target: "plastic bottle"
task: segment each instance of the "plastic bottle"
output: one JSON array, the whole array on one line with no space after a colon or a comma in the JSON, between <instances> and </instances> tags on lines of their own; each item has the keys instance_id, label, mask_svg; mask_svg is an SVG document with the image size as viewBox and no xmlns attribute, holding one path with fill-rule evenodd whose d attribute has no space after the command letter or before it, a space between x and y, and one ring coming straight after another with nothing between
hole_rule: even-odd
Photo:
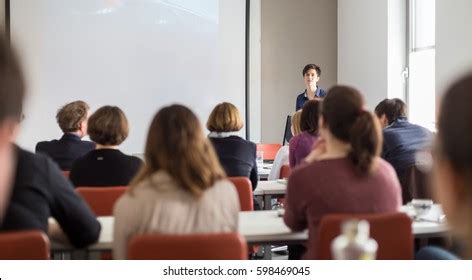
<instances>
[{"instance_id":1,"label":"plastic bottle","mask_svg":"<svg viewBox=\"0 0 472 280\"><path fill-rule=\"evenodd\" d=\"M356 220L348 220L342 224L342 234L335 238L331 244L331 248L332 256L337 260L372 260L376 258L376 256L378 245L376 241L369 237L369 223L363 219L362 221Z\"/></svg>"}]
</instances>

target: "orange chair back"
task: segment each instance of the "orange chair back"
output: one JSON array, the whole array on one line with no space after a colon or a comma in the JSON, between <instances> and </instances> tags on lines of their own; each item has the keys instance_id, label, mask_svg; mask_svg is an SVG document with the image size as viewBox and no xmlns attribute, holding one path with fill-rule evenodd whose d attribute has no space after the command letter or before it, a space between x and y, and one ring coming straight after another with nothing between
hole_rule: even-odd
<instances>
[{"instance_id":1,"label":"orange chair back","mask_svg":"<svg viewBox=\"0 0 472 280\"><path fill-rule=\"evenodd\" d=\"M280 179L288 178L290 176L291 172L290 166L288 165L283 165L281 168L279 178Z\"/></svg>"},{"instance_id":2,"label":"orange chair back","mask_svg":"<svg viewBox=\"0 0 472 280\"><path fill-rule=\"evenodd\" d=\"M62 171L62 174L65 176L63 177L69 178L70 172L71 171Z\"/></svg>"},{"instance_id":3,"label":"orange chair back","mask_svg":"<svg viewBox=\"0 0 472 280\"><path fill-rule=\"evenodd\" d=\"M252 185L251 181L246 177L228 177L228 181L229 179L235 186L237 190L239 198L241 211L254 211L254 207Z\"/></svg>"},{"instance_id":4,"label":"orange chair back","mask_svg":"<svg viewBox=\"0 0 472 280\"><path fill-rule=\"evenodd\" d=\"M124 186L114 186L112 187L78 187L76 190L79 195L85 200L92 210L97 216L109 216L113 215L113 207L115 203L124 193L128 188Z\"/></svg>"},{"instance_id":5,"label":"orange chair back","mask_svg":"<svg viewBox=\"0 0 472 280\"><path fill-rule=\"evenodd\" d=\"M274 160L278 151L282 146L281 144L257 144L257 151L263 151L263 154L264 160Z\"/></svg>"},{"instance_id":6,"label":"orange chair back","mask_svg":"<svg viewBox=\"0 0 472 280\"><path fill-rule=\"evenodd\" d=\"M33 230L29 231L19 231L0 233L0 260L45 260L49 259L49 246L50 248L49 240L45 234L38 230Z\"/></svg>"},{"instance_id":7,"label":"orange chair back","mask_svg":"<svg viewBox=\"0 0 472 280\"><path fill-rule=\"evenodd\" d=\"M366 220L370 223L370 236L378 242L377 259L384 260L408 260L413 259L414 247L413 243L412 224L411 220L405 213L386 213L384 214L334 214L323 217L319 225L317 250L319 259L332 259L331 250L331 243L341 232L341 226L342 222L352 218Z\"/></svg>"},{"instance_id":8,"label":"orange chair back","mask_svg":"<svg viewBox=\"0 0 472 280\"><path fill-rule=\"evenodd\" d=\"M219 234L200 234L178 235L163 235L155 234L134 236L130 241L128 245L128 259L135 260L243 260L248 258L247 245L243 237L236 233L221 233Z\"/></svg>"}]
</instances>

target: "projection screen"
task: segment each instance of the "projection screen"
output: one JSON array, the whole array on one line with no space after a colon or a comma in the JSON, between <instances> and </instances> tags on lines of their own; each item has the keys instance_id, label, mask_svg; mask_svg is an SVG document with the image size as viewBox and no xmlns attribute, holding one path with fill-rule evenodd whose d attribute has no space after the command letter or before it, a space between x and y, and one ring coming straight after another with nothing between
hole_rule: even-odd
<instances>
[{"instance_id":1,"label":"projection screen","mask_svg":"<svg viewBox=\"0 0 472 280\"><path fill-rule=\"evenodd\" d=\"M93 111L103 105L115 105L123 109L130 123L130 135L120 148L127 153L142 153L150 121L159 108L174 103L186 104L196 113L204 125L211 110L218 102L227 101L237 105L244 119L245 113L245 23L246 0L34 0L15 0L10 2L10 29L12 42L20 52L27 77L29 95L18 143L28 149L33 149L38 141L59 138L62 134L54 119L58 108L64 104L76 100L85 100ZM241 134L244 138L244 128Z\"/></svg>"}]
</instances>

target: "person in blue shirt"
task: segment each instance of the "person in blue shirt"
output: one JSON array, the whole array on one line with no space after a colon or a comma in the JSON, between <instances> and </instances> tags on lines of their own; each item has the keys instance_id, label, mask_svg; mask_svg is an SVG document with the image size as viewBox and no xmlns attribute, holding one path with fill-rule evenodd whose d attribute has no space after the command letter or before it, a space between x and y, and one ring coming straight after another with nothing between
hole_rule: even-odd
<instances>
[{"instance_id":1,"label":"person in blue shirt","mask_svg":"<svg viewBox=\"0 0 472 280\"><path fill-rule=\"evenodd\" d=\"M321 68L314 64L307 64L303 69L303 75L306 88L304 92L300 93L297 97L296 102L296 112L302 108L306 101L316 99L320 99L326 97L326 91L317 86L317 82L319 81L321 73Z\"/></svg>"},{"instance_id":2,"label":"person in blue shirt","mask_svg":"<svg viewBox=\"0 0 472 280\"><path fill-rule=\"evenodd\" d=\"M405 103L397 98L392 99L385 99L376 106L375 112L378 117L383 128L383 136L384 140L382 153L382 157L393 166L401 182L406 176L407 171L416 164L416 153L430 146L432 139L432 133L427 129L421 126L409 122L407 118L407 108ZM411 199L404 189L403 196L404 203Z\"/></svg>"}]
</instances>

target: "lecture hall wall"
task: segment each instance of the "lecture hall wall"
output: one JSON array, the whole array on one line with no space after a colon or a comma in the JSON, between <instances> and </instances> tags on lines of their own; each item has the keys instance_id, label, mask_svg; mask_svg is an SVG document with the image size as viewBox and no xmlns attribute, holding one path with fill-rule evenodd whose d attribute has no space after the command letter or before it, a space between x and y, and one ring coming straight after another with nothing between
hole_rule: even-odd
<instances>
[{"instance_id":1,"label":"lecture hall wall","mask_svg":"<svg viewBox=\"0 0 472 280\"><path fill-rule=\"evenodd\" d=\"M262 142L282 143L286 115L294 113L296 96L305 89L302 74L302 69L306 63L315 63L321 66L322 73L319 85L326 89L337 83L337 1L329 0L261 0L261 8L261 130Z\"/></svg>"}]
</instances>

